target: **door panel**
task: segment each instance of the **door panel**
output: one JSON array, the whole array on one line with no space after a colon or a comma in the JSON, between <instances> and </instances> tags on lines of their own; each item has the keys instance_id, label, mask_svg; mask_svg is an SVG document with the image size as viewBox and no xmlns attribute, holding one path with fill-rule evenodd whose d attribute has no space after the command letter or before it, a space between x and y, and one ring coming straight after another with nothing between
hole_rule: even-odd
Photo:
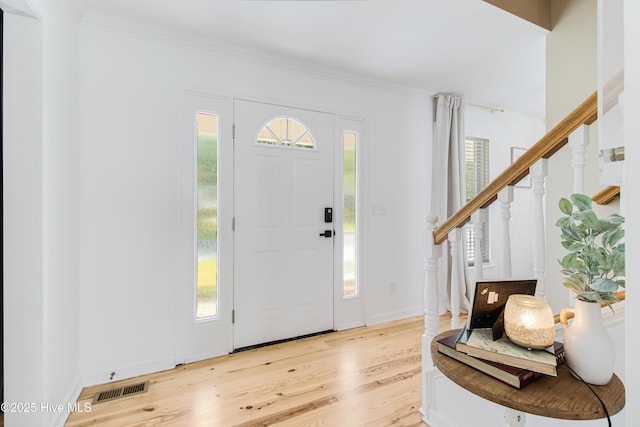
<instances>
[{"instance_id":1,"label":"door panel","mask_svg":"<svg viewBox=\"0 0 640 427\"><path fill-rule=\"evenodd\" d=\"M232 131L232 99L187 92L184 97L180 145L178 161L178 196L180 201L178 212L178 274L176 298L176 364L192 362L229 353L232 349L231 329L233 252L233 237L231 227L233 210L232 187L233 172ZM198 114L217 115L218 128L217 179L218 184L217 211L217 288L215 316L198 318L196 312L198 296L197 286L198 254L198 234L197 203L199 198L197 172L198 164Z\"/></svg>"},{"instance_id":2,"label":"door panel","mask_svg":"<svg viewBox=\"0 0 640 427\"><path fill-rule=\"evenodd\" d=\"M234 106L236 132L235 143L235 216L236 220L234 270L234 344L236 348L327 330L333 328L333 239L319 236L326 229L333 231L333 224L324 224L324 208L333 206L333 116L329 114L246 101L236 100ZM264 124L277 117L292 117L306 126L314 137L315 148L286 147L256 143L256 137Z\"/></svg>"}]
</instances>

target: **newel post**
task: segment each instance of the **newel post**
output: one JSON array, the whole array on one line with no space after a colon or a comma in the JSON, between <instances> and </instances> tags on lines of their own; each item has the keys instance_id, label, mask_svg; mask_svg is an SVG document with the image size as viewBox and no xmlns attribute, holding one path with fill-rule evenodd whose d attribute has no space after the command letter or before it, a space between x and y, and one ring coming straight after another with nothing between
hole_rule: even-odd
<instances>
[{"instance_id":1,"label":"newel post","mask_svg":"<svg viewBox=\"0 0 640 427\"><path fill-rule=\"evenodd\" d=\"M424 307L425 317L424 319L425 331L422 337L422 412L424 416L428 406L427 371L433 369L433 362L431 357L430 346L432 339L439 333L439 321L438 308L439 304L438 289L438 263L441 256L441 246L434 243L433 233L436 228L438 217L431 213L425 216L425 261L424 265L425 273L424 296Z\"/></svg>"},{"instance_id":2,"label":"newel post","mask_svg":"<svg viewBox=\"0 0 640 427\"><path fill-rule=\"evenodd\" d=\"M430 355L429 351L431 339L437 335L439 331L439 311L438 307L439 303L438 284L438 263L441 256L441 246L434 244L433 233L436 228L436 223L438 219L434 214L428 214L425 218L426 252L424 267L425 271L424 302L425 320L424 318L425 332L424 336L428 339L426 350L428 351L423 351L423 358L425 354Z\"/></svg>"}]
</instances>

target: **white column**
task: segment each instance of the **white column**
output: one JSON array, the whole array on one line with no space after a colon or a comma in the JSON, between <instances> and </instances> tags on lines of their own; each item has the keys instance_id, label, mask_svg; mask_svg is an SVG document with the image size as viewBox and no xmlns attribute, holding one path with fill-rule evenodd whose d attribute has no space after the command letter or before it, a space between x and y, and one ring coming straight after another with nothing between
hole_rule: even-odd
<instances>
[{"instance_id":1,"label":"white column","mask_svg":"<svg viewBox=\"0 0 640 427\"><path fill-rule=\"evenodd\" d=\"M434 244L433 237L433 233L436 228L437 216L431 213L425 216L425 243L426 250L424 267L425 269L424 302L425 320L424 318L425 331L422 337L422 406L421 411L424 416L428 406L427 397L428 399L427 378L426 372L433 368L433 362L431 357L430 346L432 339L436 336L439 331L439 324L438 307L439 303L438 292L438 262L441 256L441 246Z\"/></svg>"},{"instance_id":2,"label":"white column","mask_svg":"<svg viewBox=\"0 0 640 427\"><path fill-rule=\"evenodd\" d=\"M586 148L589 143L589 125L581 125L568 137L569 145L571 149L572 158L571 162L573 169L573 193L577 193L584 194L584 169L586 162Z\"/></svg>"},{"instance_id":3,"label":"white column","mask_svg":"<svg viewBox=\"0 0 640 427\"><path fill-rule=\"evenodd\" d=\"M471 224L473 231L475 245L474 246L474 264L475 278L476 280L484 278L483 272L482 253L481 249L483 241L482 230L482 226L487 220L487 214L486 209L479 209L471 215Z\"/></svg>"},{"instance_id":4,"label":"white column","mask_svg":"<svg viewBox=\"0 0 640 427\"><path fill-rule=\"evenodd\" d=\"M450 289L451 307L451 328L454 329L460 328L460 291L464 277L464 273L459 269L461 253L460 252L460 248L462 229L460 228L455 228L449 233L448 238L450 247L451 261L451 285Z\"/></svg>"},{"instance_id":5,"label":"white column","mask_svg":"<svg viewBox=\"0 0 640 427\"><path fill-rule=\"evenodd\" d=\"M425 272L424 303L425 311L425 333L429 338L429 343L433 337L438 334L440 326L439 321L438 308L439 302L438 287L438 264L442 251L440 245L435 245L433 241L433 233L436 228L436 223L438 219L434 214L428 214L425 218L426 249L425 264Z\"/></svg>"},{"instance_id":6,"label":"white column","mask_svg":"<svg viewBox=\"0 0 640 427\"><path fill-rule=\"evenodd\" d=\"M513 201L513 186L507 186L497 194L498 200L500 207L500 214L502 229L502 246L503 254L502 258L503 274L505 278L512 278L512 258L510 242L510 227L509 222L511 215L511 205Z\"/></svg>"},{"instance_id":7,"label":"white column","mask_svg":"<svg viewBox=\"0 0 640 427\"><path fill-rule=\"evenodd\" d=\"M544 298L546 293L545 272L545 238L544 209L543 200L545 192L545 183L548 167L548 163L547 159L541 159L530 168L530 174L532 178L532 194L534 199L532 229L533 255L533 269L534 275L537 280L536 292L536 296L540 298Z\"/></svg>"}]
</instances>

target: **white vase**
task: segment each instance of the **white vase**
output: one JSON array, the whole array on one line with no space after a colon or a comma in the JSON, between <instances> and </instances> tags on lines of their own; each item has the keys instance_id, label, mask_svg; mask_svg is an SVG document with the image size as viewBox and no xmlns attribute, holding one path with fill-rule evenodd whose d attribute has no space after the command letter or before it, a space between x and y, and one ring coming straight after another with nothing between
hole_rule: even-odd
<instances>
[{"instance_id":1,"label":"white vase","mask_svg":"<svg viewBox=\"0 0 640 427\"><path fill-rule=\"evenodd\" d=\"M575 309L569 307L562 310L560 317L564 330L564 341L563 341L567 364L575 373L587 383L595 385L606 385L612 377L615 363L615 352L613 342L604 326L601 307L599 303L576 300ZM574 312L575 316L571 325L567 325L567 316L568 312Z\"/></svg>"}]
</instances>

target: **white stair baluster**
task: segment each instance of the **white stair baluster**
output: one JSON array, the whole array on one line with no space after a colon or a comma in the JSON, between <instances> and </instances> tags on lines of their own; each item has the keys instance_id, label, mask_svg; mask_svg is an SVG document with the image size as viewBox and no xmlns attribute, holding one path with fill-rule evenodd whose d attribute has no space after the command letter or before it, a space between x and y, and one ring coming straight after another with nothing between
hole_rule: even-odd
<instances>
[{"instance_id":1,"label":"white stair baluster","mask_svg":"<svg viewBox=\"0 0 640 427\"><path fill-rule=\"evenodd\" d=\"M459 259L462 255L460 252L462 229L460 228L455 228L449 233L448 238L450 246L451 262L451 296L451 328L454 329L460 328L460 291L462 287L467 286L462 283L464 279L464 272L459 270L460 263Z\"/></svg>"},{"instance_id":2,"label":"white stair baluster","mask_svg":"<svg viewBox=\"0 0 640 427\"><path fill-rule=\"evenodd\" d=\"M589 125L582 125L569 135L568 139L571 150L572 158L571 163L574 171L573 178L573 193L577 193L584 194L584 169L586 162L586 148L589 143Z\"/></svg>"},{"instance_id":3,"label":"white stair baluster","mask_svg":"<svg viewBox=\"0 0 640 427\"><path fill-rule=\"evenodd\" d=\"M533 206L533 224L532 234L533 250L533 269L534 275L537 280L536 292L536 296L540 298L545 298L546 293L545 270L545 235L543 198L545 193L545 183L548 167L548 163L547 159L541 159L530 168L530 172L532 179L532 194L534 199Z\"/></svg>"},{"instance_id":4,"label":"white stair baluster","mask_svg":"<svg viewBox=\"0 0 640 427\"><path fill-rule=\"evenodd\" d=\"M474 245L474 261L475 281L484 278L483 267L482 247L483 241L482 229L487 220L487 214L486 209L479 209L471 215L471 226L473 227ZM469 295L471 295L474 289L469 289ZM473 286L473 283L469 283L469 286Z\"/></svg>"},{"instance_id":5,"label":"white stair baluster","mask_svg":"<svg viewBox=\"0 0 640 427\"><path fill-rule=\"evenodd\" d=\"M497 194L498 199L500 206L500 215L502 227L502 247L503 255L502 259L503 271L503 276L506 278L512 278L512 261L510 239L510 227L509 222L511 215L511 205L513 201L513 186L507 186Z\"/></svg>"}]
</instances>

